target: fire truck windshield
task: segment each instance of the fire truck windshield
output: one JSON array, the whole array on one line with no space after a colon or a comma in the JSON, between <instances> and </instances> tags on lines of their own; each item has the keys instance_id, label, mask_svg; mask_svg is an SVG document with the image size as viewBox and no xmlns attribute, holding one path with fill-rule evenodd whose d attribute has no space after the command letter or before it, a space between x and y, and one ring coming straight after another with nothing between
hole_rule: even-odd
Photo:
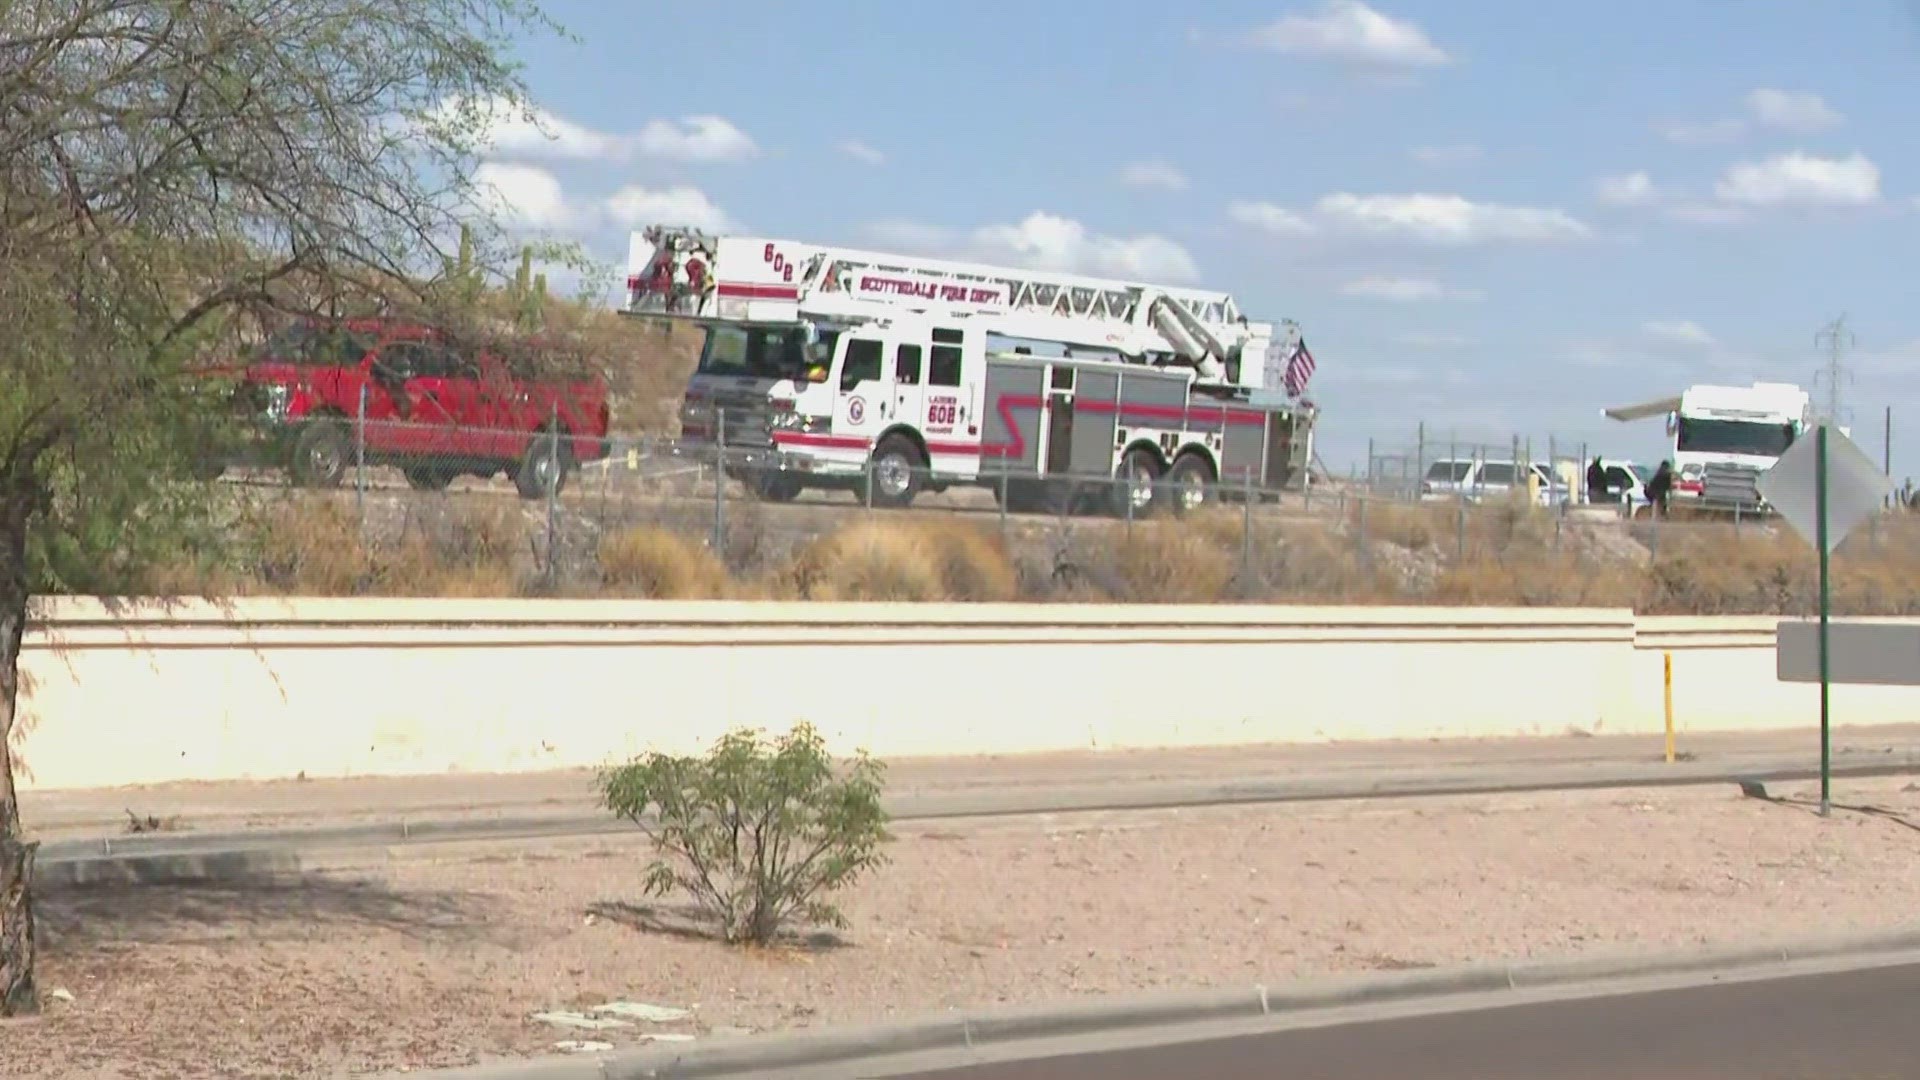
<instances>
[{"instance_id":1,"label":"fire truck windshield","mask_svg":"<svg viewBox=\"0 0 1920 1080\"><path fill-rule=\"evenodd\" d=\"M1682 416L1678 423L1676 451L1692 453L1779 457L1794 441L1794 427L1790 424L1783 423Z\"/></svg>"},{"instance_id":2,"label":"fire truck windshield","mask_svg":"<svg viewBox=\"0 0 1920 1080\"><path fill-rule=\"evenodd\" d=\"M804 332L797 328L743 327L719 325L710 327L697 370L703 374L746 376L775 379L804 377L807 366Z\"/></svg>"}]
</instances>

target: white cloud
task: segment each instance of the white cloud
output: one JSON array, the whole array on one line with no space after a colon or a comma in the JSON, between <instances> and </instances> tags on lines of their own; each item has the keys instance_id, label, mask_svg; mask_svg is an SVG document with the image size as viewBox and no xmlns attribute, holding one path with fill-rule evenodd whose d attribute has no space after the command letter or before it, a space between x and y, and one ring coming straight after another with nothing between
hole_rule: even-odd
<instances>
[{"instance_id":1,"label":"white cloud","mask_svg":"<svg viewBox=\"0 0 1920 1080\"><path fill-rule=\"evenodd\" d=\"M1598 196L1602 201L1618 205L1637 205L1655 201L1662 193L1645 171L1637 171L1629 174L1603 178L1596 185Z\"/></svg>"},{"instance_id":2,"label":"white cloud","mask_svg":"<svg viewBox=\"0 0 1920 1080\"><path fill-rule=\"evenodd\" d=\"M1409 151L1409 155L1415 162L1425 166L1436 167L1467 164L1480 160L1484 154L1479 147L1470 145L1456 145L1452 146L1418 147Z\"/></svg>"},{"instance_id":3,"label":"white cloud","mask_svg":"<svg viewBox=\"0 0 1920 1080\"><path fill-rule=\"evenodd\" d=\"M1862 205L1876 202L1880 196L1880 174L1877 166L1858 151L1846 158L1821 158L1797 151L1773 156L1762 161L1737 163L1716 183L1715 192L1724 201L1746 205L1814 204L1825 205Z\"/></svg>"},{"instance_id":4,"label":"white cloud","mask_svg":"<svg viewBox=\"0 0 1920 1080\"><path fill-rule=\"evenodd\" d=\"M1131 187L1177 191L1186 189L1189 182L1186 176L1173 164L1160 160L1149 160L1130 163L1122 170L1121 183Z\"/></svg>"},{"instance_id":5,"label":"white cloud","mask_svg":"<svg viewBox=\"0 0 1920 1080\"><path fill-rule=\"evenodd\" d=\"M711 115L690 116L679 121L653 120L644 125L636 140L638 147L646 155L692 164L733 164L752 159L759 154L759 148L746 133L723 117Z\"/></svg>"},{"instance_id":6,"label":"white cloud","mask_svg":"<svg viewBox=\"0 0 1920 1080\"><path fill-rule=\"evenodd\" d=\"M1707 121L1661 121L1654 124L1655 131L1671 142L1682 144L1703 144L1731 142L1741 137L1747 131L1747 122L1736 118Z\"/></svg>"},{"instance_id":7,"label":"white cloud","mask_svg":"<svg viewBox=\"0 0 1920 1080\"><path fill-rule=\"evenodd\" d=\"M1713 346L1717 341L1709 332L1695 322L1684 320L1652 321L1644 324L1641 330L1649 336L1670 343L1691 346Z\"/></svg>"},{"instance_id":8,"label":"white cloud","mask_svg":"<svg viewBox=\"0 0 1920 1080\"><path fill-rule=\"evenodd\" d=\"M1243 201L1229 204L1227 215L1236 222L1281 235L1335 232L1454 246L1507 242L1546 242L1587 237L1589 227L1563 210L1473 202L1461 196L1432 194L1362 195L1341 192L1323 196L1306 214L1265 202Z\"/></svg>"},{"instance_id":9,"label":"white cloud","mask_svg":"<svg viewBox=\"0 0 1920 1080\"><path fill-rule=\"evenodd\" d=\"M1359 0L1327 0L1316 14L1289 14L1267 25L1226 35L1234 43L1290 54L1318 55L1386 65L1414 67L1447 64L1451 58L1414 23L1385 15Z\"/></svg>"},{"instance_id":10,"label":"white cloud","mask_svg":"<svg viewBox=\"0 0 1920 1080\"><path fill-rule=\"evenodd\" d=\"M699 189L682 185L659 189L631 185L619 189L605 201L605 211L613 221L629 229L658 224L680 225L715 232L729 231L738 224Z\"/></svg>"},{"instance_id":11,"label":"white cloud","mask_svg":"<svg viewBox=\"0 0 1920 1080\"><path fill-rule=\"evenodd\" d=\"M1745 136L1755 125L1800 134L1809 134L1829 129L1844 122L1844 117L1826 103L1819 95L1809 92L1762 88L1748 92L1744 102L1753 120L1732 117L1703 121L1661 121L1654 124L1655 130L1670 141L1682 144L1705 144L1730 142Z\"/></svg>"},{"instance_id":12,"label":"white cloud","mask_svg":"<svg viewBox=\"0 0 1920 1080\"><path fill-rule=\"evenodd\" d=\"M568 159L614 159L623 155L625 148L619 138L574 122L534 105L515 107L507 99L497 96L468 104L458 96L445 102L435 115L438 122L456 125L472 124L475 146L481 153L530 155Z\"/></svg>"},{"instance_id":13,"label":"white cloud","mask_svg":"<svg viewBox=\"0 0 1920 1080\"><path fill-rule=\"evenodd\" d=\"M562 185L549 171L535 166L500 162L484 162L475 169L472 179L476 194L483 206L508 225L538 229L559 229L582 223L586 216L567 203Z\"/></svg>"},{"instance_id":14,"label":"white cloud","mask_svg":"<svg viewBox=\"0 0 1920 1080\"><path fill-rule=\"evenodd\" d=\"M846 140L839 145L840 152L864 164L871 166L879 166L885 164L887 158L885 153L858 140Z\"/></svg>"},{"instance_id":15,"label":"white cloud","mask_svg":"<svg viewBox=\"0 0 1920 1080\"><path fill-rule=\"evenodd\" d=\"M1414 194L1402 195L1361 195L1337 193L1323 197L1315 205L1315 216L1333 226L1363 233L1404 238L1446 245L1465 245L1494 242L1545 242L1589 236L1589 227L1562 210L1473 202L1457 195Z\"/></svg>"},{"instance_id":16,"label":"white cloud","mask_svg":"<svg viewBox=\"0 0 1920 1080\"><path fill-rule=\"evenodd\" d=\"M1228 206L1228 216L1237 223L1280 235L1300 235L1313 231L1313 226L1302 215L1267 202L1251 201L1236 201Z\"/></svg>"},{"instance_id":17,"label":"white cloud","mask_svg":"<svg viewBox=\"0 0 1920 1080\"><path fill-rule=\"evenodd\" d=\"M1158 235L1110 236L1090 232L1081 222L1052 213L1037 210L1015 224L990 225L962 233L899 219L875 223L864 230L876 243L890 249L1059 272L1081 273L1165 284L1191 284L1201 276L1191 254L1179 243Z\"/></svg>"},{"instance_id":18,"label":"white cloud","mask_svg":"<svg viewBox=\"0 0 1920 1080\"><path fill-rule=\"evenodd\" d=\"M1396 277L1380 275L1367 275L1347 281L1340 288L1345 295L1367 297L1403 302L1436 299L1443 295L1444 290L1440 283L1431 279L1414 277Z\"/></svg>"},{"instance_id":19,"label":"white cloud","mask_svg":"<svg viewBox=\"0 0 1920 1080\"><path fill-rule=\"evenodd\" d=\"M1747 96L1747 105L1760 124L1798 134L1809 134L1829 129L1844 123L1844 118L1818 95L1810 92L1761 88L1754 90Z\"/></svg>"},{"instance_id":20,"label":"white cloud","mask_svg":"<svg viewBox=\"0 0 1920 1080\"><path fill-rule=\"evenodd\" d=\"M1165 283L1186 283L1198 280L1199 272L1190 254L1178 243L1156 235L1113 237L1090 234L1080 222L1038 210L1017 224L990 226L974 231L968 246L986 261L1007 261L1035 269L1071 271Z\"/></svg>"}]
</instances>

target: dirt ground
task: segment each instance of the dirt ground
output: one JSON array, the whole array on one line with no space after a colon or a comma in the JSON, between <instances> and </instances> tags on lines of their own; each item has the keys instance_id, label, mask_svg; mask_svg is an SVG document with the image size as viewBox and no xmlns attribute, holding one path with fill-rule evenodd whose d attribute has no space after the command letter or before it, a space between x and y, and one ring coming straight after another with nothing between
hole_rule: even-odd
<instances>
[{"instance_id":1,"label":"dirt ground","mask_svg":"<svg viewBox=\"0 0 1920 1080\"><path fill-rule=\"evenodd\" d=\"M838 945L758 953L642 930L589 909L608 902L637 901L645 848L625 838L467 849L272 886L79 892L43 897L43 992L66 991L39 1019L0 1025L0 1077L23 1078L311 1077L442 1066L546 1052L568 1037L631 1043L648 1030L709 1035L910 1016L961 1006L1045 1001L1112 992L1268 982L1296 975L1715 942L1902 923L1920 900L1920 784L1848 780L1837 795L1899 816L1842 810L1824 821L1805 807L1744 799L1731 787L1495 796L948 821L899 827L892 865L846 898L851 927ZM692 1010L691 1020L583 1035L529 1020L531 1012L631 1000Z\"/></svg>"}]
</instances>

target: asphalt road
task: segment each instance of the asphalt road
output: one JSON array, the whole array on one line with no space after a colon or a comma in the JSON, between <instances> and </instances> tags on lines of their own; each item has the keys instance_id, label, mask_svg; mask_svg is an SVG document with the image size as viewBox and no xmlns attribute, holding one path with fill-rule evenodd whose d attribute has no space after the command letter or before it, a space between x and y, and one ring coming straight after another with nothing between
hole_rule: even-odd
<instances>
[{"instance_id":1,"label":"asphalt road","mask_svg":"<svg viewBox=\"0 0 1920 1080\"><path fill-rule=\"evenodd\" d=\"M1217 1080L1912 1080L1920 1075L1920 1025L1914 1022L1920 995L1920 964L1393 1019L1113 1052L1028 1060L914 1074L898 1080L1155 1080L1171 1077Z\"/></svg>"}]
</instances>

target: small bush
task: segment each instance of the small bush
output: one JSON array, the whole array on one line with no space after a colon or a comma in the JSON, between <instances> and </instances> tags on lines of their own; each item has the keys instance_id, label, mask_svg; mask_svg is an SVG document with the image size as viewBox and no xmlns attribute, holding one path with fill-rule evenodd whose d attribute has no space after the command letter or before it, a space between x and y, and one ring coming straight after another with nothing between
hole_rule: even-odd
<instances>
[{"instance_id":1,"label":"small bush","mask_svg":"<svg viewBox=\"0 0 1920 1080\"><path fill-rule=\"evenodd\" d=\"M599 544L598 561L603 583L618 594L664 599L713 599L727 596L729 580L725 567L703 546L679 534L660 529L637 527L609 535Z\"/></svg>"},{"instance_id":2,"label":"small bush","mask_svg":"<svg viewBox=\"0 0 1920 1080\"><path fill-rule=\"evenodd\" d=\"M772 741L755 731L739 729L724 736L704 758L651 753L600 775L603 806L642 829L654 843L656 857L646 873L645 890L654 897L684 891L729 943L771 944L796 917L814 925L845 927L845 916L823 898L887 863L881 846L891 839L881 801L883 765L861 753L844 776L837 777L822 738L805 723Z\"/></svg>"}]
</instances>

